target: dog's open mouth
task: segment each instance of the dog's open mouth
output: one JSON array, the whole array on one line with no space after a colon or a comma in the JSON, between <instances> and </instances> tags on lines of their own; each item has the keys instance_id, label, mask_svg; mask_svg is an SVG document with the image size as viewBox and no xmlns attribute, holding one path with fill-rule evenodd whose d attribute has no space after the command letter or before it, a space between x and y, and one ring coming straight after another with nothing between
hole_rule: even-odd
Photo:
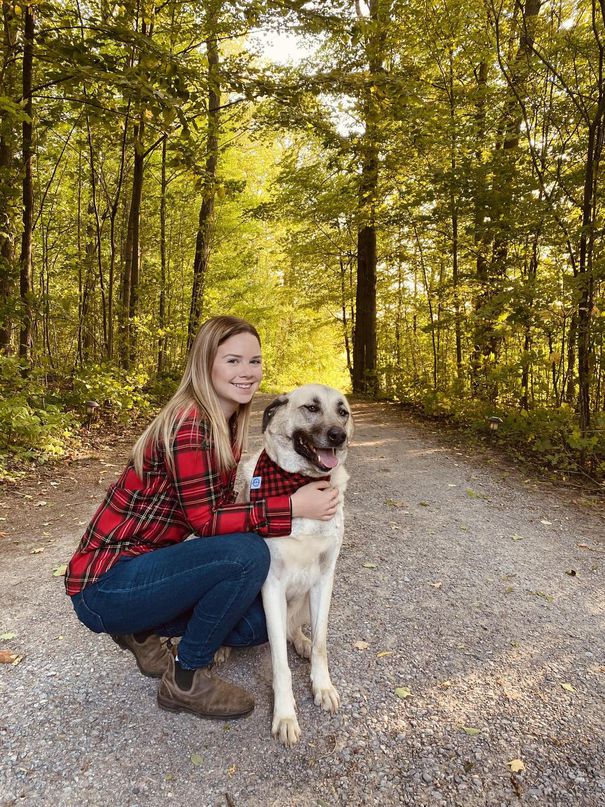
<instances>
[{"instance_id":1,"label":"dog's open mouth","mask_svg":"<svg viewBox=\"0 0 605 807\"><path fill-rule=\"evenodd\" d=\"M339 459L336 453L337 449L333 448L323 448L314 446L303 432L295 432L293 435L293 445L296 452L307 459L322 471L329 471L335 468L339 463Z\"/></svg>"}]
</instances>

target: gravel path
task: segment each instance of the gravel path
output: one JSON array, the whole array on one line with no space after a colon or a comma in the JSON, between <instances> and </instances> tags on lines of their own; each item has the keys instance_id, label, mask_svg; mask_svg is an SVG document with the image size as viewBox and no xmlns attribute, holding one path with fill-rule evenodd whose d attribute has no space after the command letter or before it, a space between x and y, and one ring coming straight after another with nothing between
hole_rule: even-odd
<instances>
[{"instance_id":1,"label":"gravel path","mask_svg":"<svg viewBox=\"0 0 605 807\"><path fill-rule=\"evenodd\" d=\"M0 496L0 634L17 634L0 640L0 647L24 657L17 665L0 664L0 804L106 807L151 807L178 804L236 807L303 807L325 805L534 805L592 807L605 804L604 616L603 573L605 522L601 511L583 506L549 485L529 480L506 465L398 416L386 405L356 404L356 436L350 453L345 542L337 571L330 626L331 676L342 697L342 709L335 718L313 706L305 662L290 654L303 738L293 750L286 750L270 737L270 662L266 647L237 652L226 665L223 674L253 691L258 704L251 718L227 724L161 712L155 705L156 683L139 675L132 658L103 636L94 636L76 621L53 569L67 561L104 490L123 465L126 447L119 446L65 470L57 470ZM519 759L525 769L513 774L508 763Z\"/></svg>"}]
</instances>

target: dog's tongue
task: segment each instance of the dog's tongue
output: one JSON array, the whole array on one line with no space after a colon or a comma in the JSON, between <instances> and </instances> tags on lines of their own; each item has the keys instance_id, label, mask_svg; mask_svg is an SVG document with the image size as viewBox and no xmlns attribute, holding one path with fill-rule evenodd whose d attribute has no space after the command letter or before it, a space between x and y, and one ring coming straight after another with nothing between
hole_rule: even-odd
<instances>
[{"instance_id":1,"label":"dog's tongue","mask_svg":"<svg viewBox=\"0 0 605 807\"><path fill-rule=\"evenodd\" d=\"M334 453L330 450L324 450L318 449L317 453L321 462L325 467L329 468L333 468L337 466L339 462L339 460Z\"/></svg>"}]
</instances>

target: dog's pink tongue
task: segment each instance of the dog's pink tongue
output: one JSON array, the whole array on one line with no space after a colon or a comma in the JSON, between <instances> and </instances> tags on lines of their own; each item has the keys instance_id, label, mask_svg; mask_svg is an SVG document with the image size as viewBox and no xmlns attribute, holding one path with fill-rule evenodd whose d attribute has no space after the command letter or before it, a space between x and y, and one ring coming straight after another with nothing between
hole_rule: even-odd
<instances>
[{"instance_id":1,"label":"dog's pink tongue","mask_svg":"<svg viewBox=\"0 0 605 807\"><path fill-rule=\"evenodd\" d=\"M321 462L325 467L329 468L333 468L337 466L339 462L339 460L332 451L328 450L318 450L317 452Z\"/></svg>"}]
</instances>

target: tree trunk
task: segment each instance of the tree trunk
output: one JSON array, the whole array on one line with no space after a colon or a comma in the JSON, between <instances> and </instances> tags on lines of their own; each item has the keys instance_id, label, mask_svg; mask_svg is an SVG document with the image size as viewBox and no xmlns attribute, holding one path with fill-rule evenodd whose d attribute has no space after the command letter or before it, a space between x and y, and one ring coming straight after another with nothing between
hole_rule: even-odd
<instances>
[{"instance_id":1,"label":"tree trunk","mask_svg":"<svg viewBox=\"0 0 605 807\"><path fill-rule=\"evenodd\" d=\"M20 261L20 280L21 324L19 342L19 357L28 366L32 358L32 322L33 318L32 301L32 257L33 211L34 200L32 170L33 148L33 127L32 120L33 108L32 99L33 49L35 28L34 7L27 4L24 9L25 16L24 29L22 94L24 105L25 118L22 125L23 175L23 228Z\"/></svg>"},{"instance_id":2,"label":"tree trunk","mask_svg":"<svg viewBox=\"0 0 605 807\"><path fill-rule=\"evenodd\" d=\"M116 250L116 239L115 234L117 214L119 210L126 155L126 148L130 123L129 106L127 110L122 134L119 171L115 194L110 208L109 269L107 304L108 329L107 336L107 358L112 360L114 353L114 297Z\"/></svg>"},{"instance_id":3,"label":"tree trunk","mask_svg":"<svg viewBox=\"0 0 605 807\"><path fill-rule=\"evenodd\" d=\"M500 128L502 139L494 148L495 169L500 177L496 194L490 194L484 189L488 206L483 212L480 224L481 249L478 253L477 276L481 286L476 305L477 326L475 332L474 378L475 390L493 402L497 400L498 392L497 382L490 378L490 367L498 362L502 338L495 325L504 307L503 291L506 279L510 237L510 215L515 203L515 179L517 175L517 160L522 114L520 103L525 100L527 79L533 50L533 35L542 0L526 0L523 8L516 54L510 69L503 64L500 50L499 33L499 18L494 19L497 37L498 57L509 91L504 107ZM487 257L490 238L485 227L485 214L491 219L489 229L494 233L489 263ZM481 113L485 121L485 108ZM481 367L481 383L478 372ZM479 259L484 264L479 268ZM485 70L484 79L488 76Z\"/></svg>"},{"instance_id":4,"label":"tree trunk","mask_svg":"<svg viewBox=\"0 0 605 807\"><path fill-rule=\"evenodd\" d=\"M164 332L166 324L166 213L166 192L167 188L166 173L167 136L165 136L162 143L161 174L160 205L160 257L161 265L159 305L158 318L158 339L157 370L158 374L162 374L165 368L166 352L166 336Z\"/></svg>"},{"instance_id":5,"label":"tree trunk","mask_svg":"<svg viewBox=\"0 0 605 807\"><path fill-rule=\"evenodd\" d=\"M460 306L459 281L459 208L456 190L457 176L457 144L456 121L456 110L454 88L453 51L450 46L449 55L449 87L448 91L449 99L451 136L450 143L450 168L451 172L450 189L450 210L452 233L452 242L451 246L452 258L452 283L454 299L455 333L456 367L457 377L461 383L463 377L462 364L462 344Z\"/></svg>"},{"instance_id":6,"label":"tree trunk","mask_svg":"<svg viewBox=\"0 0 605 807\"><path fill-rule=\"evenodd\" d=\"M376 359L377 353L376 328L376 280L377 258L376 213L376 197L379 175L379 131L380 109L377 97L377 80L384 71L383 63L385 11L380 0L369 0L369 23L367 27L366 50L370 79L366 89L362 113L365 127L361 149L361 174L359 192L357 255L356 311L353 354L353 393L376 395L378 388Z\"/></svg>"},{"instance_id":7,"label":"tree trunk","mask_svg":"<svg viewBox=\"0 0 605 807\"><path fill-rule=\"evenodd\" d=\"M0 121L0 352L7 353L11 352L11 338L14 326L14 312L15 308L13 296L16 279L15 252L15 215L17 204L15 189L16 182L14 145L17 138L16 126L14 116L5 113ZM0 93L10 98L16 94L17 77L16 68L17 52L16 39L17 29L11 3L2 0L3 39Z\"/></svg>"},{"instance_id":8,"label":"tree trunk","mask_svg":"<svg viewBox=\"0 0 605 807\"><path fill-rule=\"evenodd\" d=\"M486 381L485 330L482 311L484 307L488 275L488 267L486 253L487 247L486 218L487 214L486 185L486 173L483 163L482 153L485 146L486 130L486 102L488 66L486 61L481 61L475 71L476 83L475 122L475 158L477 165L477 177L474 190L474 238L476 274L479 289L474 302L473 352L471 358L471 383L473 394L479 396Z\"/></svg>"},{"instance_id":9,"label":"tree trunk","mask_svg":"<svg viewBox=\"0 0 605 807\"><path fill-rule=\"evenodd\" d=\"M133 129L134 156L132 189L128 220L122 283L120 322L120 365L127 370L136 358L136 338L134 320L137 308L140 265L140 219L144 171L144 143L145 124L142 115Z\"/></svg>"},{"instance_id":10,"label":"tree trunk","mask_svg":"<svg viewBox=\"0 0 605 807\"><path fill-rule=\"evenodd\" d=\"M206 40L208 67L208 108L206 154L205 174L202 186L202 200L199 216L193 270L193 283L188 328L187 346L189 350L201 323L205 282L210 254L215 201L220 119L220 83L218 42L215 31L218 14L214 3L208 15L208 30L213 34Z\"/></svg>"},{"instance_id":11,"label":"tree trunk","mask_svg":"<svg viewBox=\"0 0 605 807\"><path fill-rule=\"evenodd\" d=\"M581 433L585 435L591 420L590 398L591 368L590 364L591 344L591 329L594 279L593 274L593 259L595 212L595 204L600 160L603 142L603 120L605 113L605 88L601 85L599 102L595 116L590 125L585 170L579 257L576 285L578 292L577 327L578 391L578 409ZM601 57L601 67L603 60L603 51Z\"/></svg>"}]
</instances>

